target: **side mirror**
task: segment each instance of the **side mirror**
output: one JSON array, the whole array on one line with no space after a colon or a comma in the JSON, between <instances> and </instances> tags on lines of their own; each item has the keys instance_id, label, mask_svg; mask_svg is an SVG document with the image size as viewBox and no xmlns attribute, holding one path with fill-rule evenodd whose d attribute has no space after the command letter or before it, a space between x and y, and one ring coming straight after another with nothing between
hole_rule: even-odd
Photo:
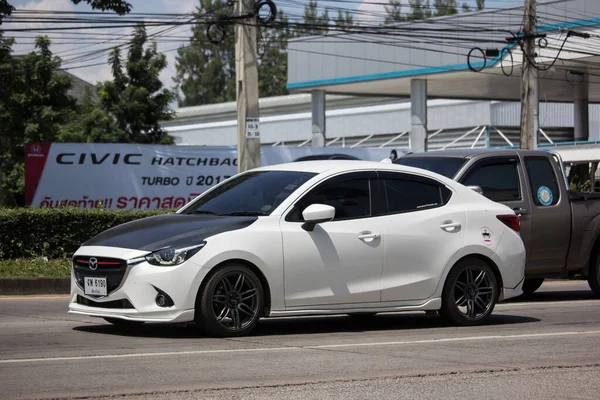
<instances>
[{"instance_id":1,"label":"side mirror","mask_svg":"<svg viewBox=\"0 0 600 400\"><path fill-rule=\"evenodd\" d=\"M303 229L307 231L313 231L316 224L331 221L335 216L335 208L331 206L322 204L312 204L305 209L302 213L303 217L305 221L302 226Z\"/></svg>"},{"instance_id":2,"label":"side mirror","mask_svg":"<svg viewBox=\"0 0 600 400\"><path fill-rule=\"evenodd\" d=\"M483 189L479 186L471 185L473 186L468 186L466 187L476 192L481 195L483 195Z\"/></svg>"}]
</instances>

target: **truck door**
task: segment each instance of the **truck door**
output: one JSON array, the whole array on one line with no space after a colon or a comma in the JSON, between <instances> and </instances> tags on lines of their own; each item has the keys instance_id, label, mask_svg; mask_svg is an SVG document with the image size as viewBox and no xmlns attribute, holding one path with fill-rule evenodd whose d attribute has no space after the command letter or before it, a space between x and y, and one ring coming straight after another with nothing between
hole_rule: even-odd
<instances>
[{"instance_id":1,"label":"truck door","mask_svg":"<svg viewBox=\"0 0 600 400\"><path fill-rule=\"evenodd\" d=\"M477 161L466 170L457 180L464 185L469 186L480 186L484 196L494 201L504 204L512 209L520 216L521 224L521 236L526 248L529 249L529 243L531 239L531 219L532 221L530 199L528 193L528 187L523 179L524 173L518 157L516 156L506 156L490 157Z\"/></svg>"},{"instance_id":2,"label":"truck door","mask_svg":"<svg viewBox=\"0 0 600 400\"><path fill-rule=\"evenodd\" d=\"M571 228L571 210L568 196L561 189L564 185L552 163L547 156L525 156L524 161L530 196L532 200L531 215L531 237L527 247L527 273L533 273L540 272L545 274L553 272L559 272L565 267L567 254L570 242Z\"/></svg>"}]
</instances>

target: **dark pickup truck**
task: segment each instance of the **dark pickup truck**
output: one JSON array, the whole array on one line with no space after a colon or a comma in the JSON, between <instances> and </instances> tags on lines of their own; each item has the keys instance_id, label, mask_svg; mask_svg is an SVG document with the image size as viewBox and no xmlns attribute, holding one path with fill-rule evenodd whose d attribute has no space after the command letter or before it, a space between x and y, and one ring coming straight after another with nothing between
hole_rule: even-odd
<instances>
[{"instance_id":1,"label":"dark pickup truck","mask_svg":"<svg viewBox=\"0 0 600 400\"><path fill-rule=\"evenodd\" d=\"M560 156L545 151L529 150L484 150L456 150L409 154L397 159L396 163L437 172L474 189L490 199L509 206L521 217L521 235L526 248L527 256L523 292L530 295L540 287L545 278L587 279L595 295L600 296L600 193L579 193L569 190Z\"/></svg>"}]
</instances>

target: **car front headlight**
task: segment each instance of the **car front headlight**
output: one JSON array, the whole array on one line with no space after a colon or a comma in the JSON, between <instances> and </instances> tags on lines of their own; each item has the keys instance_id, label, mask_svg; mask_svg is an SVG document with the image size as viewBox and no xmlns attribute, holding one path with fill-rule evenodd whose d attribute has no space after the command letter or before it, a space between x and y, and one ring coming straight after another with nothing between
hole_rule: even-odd
<instances>
[{"instance_id":1,"label":"car front headlight","mask_svg":"<svg viewBox=\"0 0 600 400\"><path fill-rule=\"evenodd\" d=\"M150 264L156 266L175 266L181 264L190 258L206 245L205 241L204 243L192 246L180 248L166 248L155 251L143 257L141 257L128 261L129 266L145 260Z\"/></svg>"}]
</instances>

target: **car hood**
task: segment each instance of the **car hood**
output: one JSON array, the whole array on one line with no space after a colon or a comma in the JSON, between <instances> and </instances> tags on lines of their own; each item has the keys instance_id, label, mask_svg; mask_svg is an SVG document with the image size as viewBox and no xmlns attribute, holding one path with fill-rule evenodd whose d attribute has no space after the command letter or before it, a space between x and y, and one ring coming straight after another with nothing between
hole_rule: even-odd
<instances>
[{"instance_id":1,"label":"car hood","mask_svg":"<svg viewBox=\"0 0 600 400\"><path fill-rule=\"evenodd\" d=\"M152 251L167 247L180 247L198 244L209 237L221 233L245 228L256 221L259 217L241 217L183 214L168 214L141 219L126 223L112 228L103 232L84 243L83 246L101 246L116 247Z\"/></svg>"}]
</instances>

